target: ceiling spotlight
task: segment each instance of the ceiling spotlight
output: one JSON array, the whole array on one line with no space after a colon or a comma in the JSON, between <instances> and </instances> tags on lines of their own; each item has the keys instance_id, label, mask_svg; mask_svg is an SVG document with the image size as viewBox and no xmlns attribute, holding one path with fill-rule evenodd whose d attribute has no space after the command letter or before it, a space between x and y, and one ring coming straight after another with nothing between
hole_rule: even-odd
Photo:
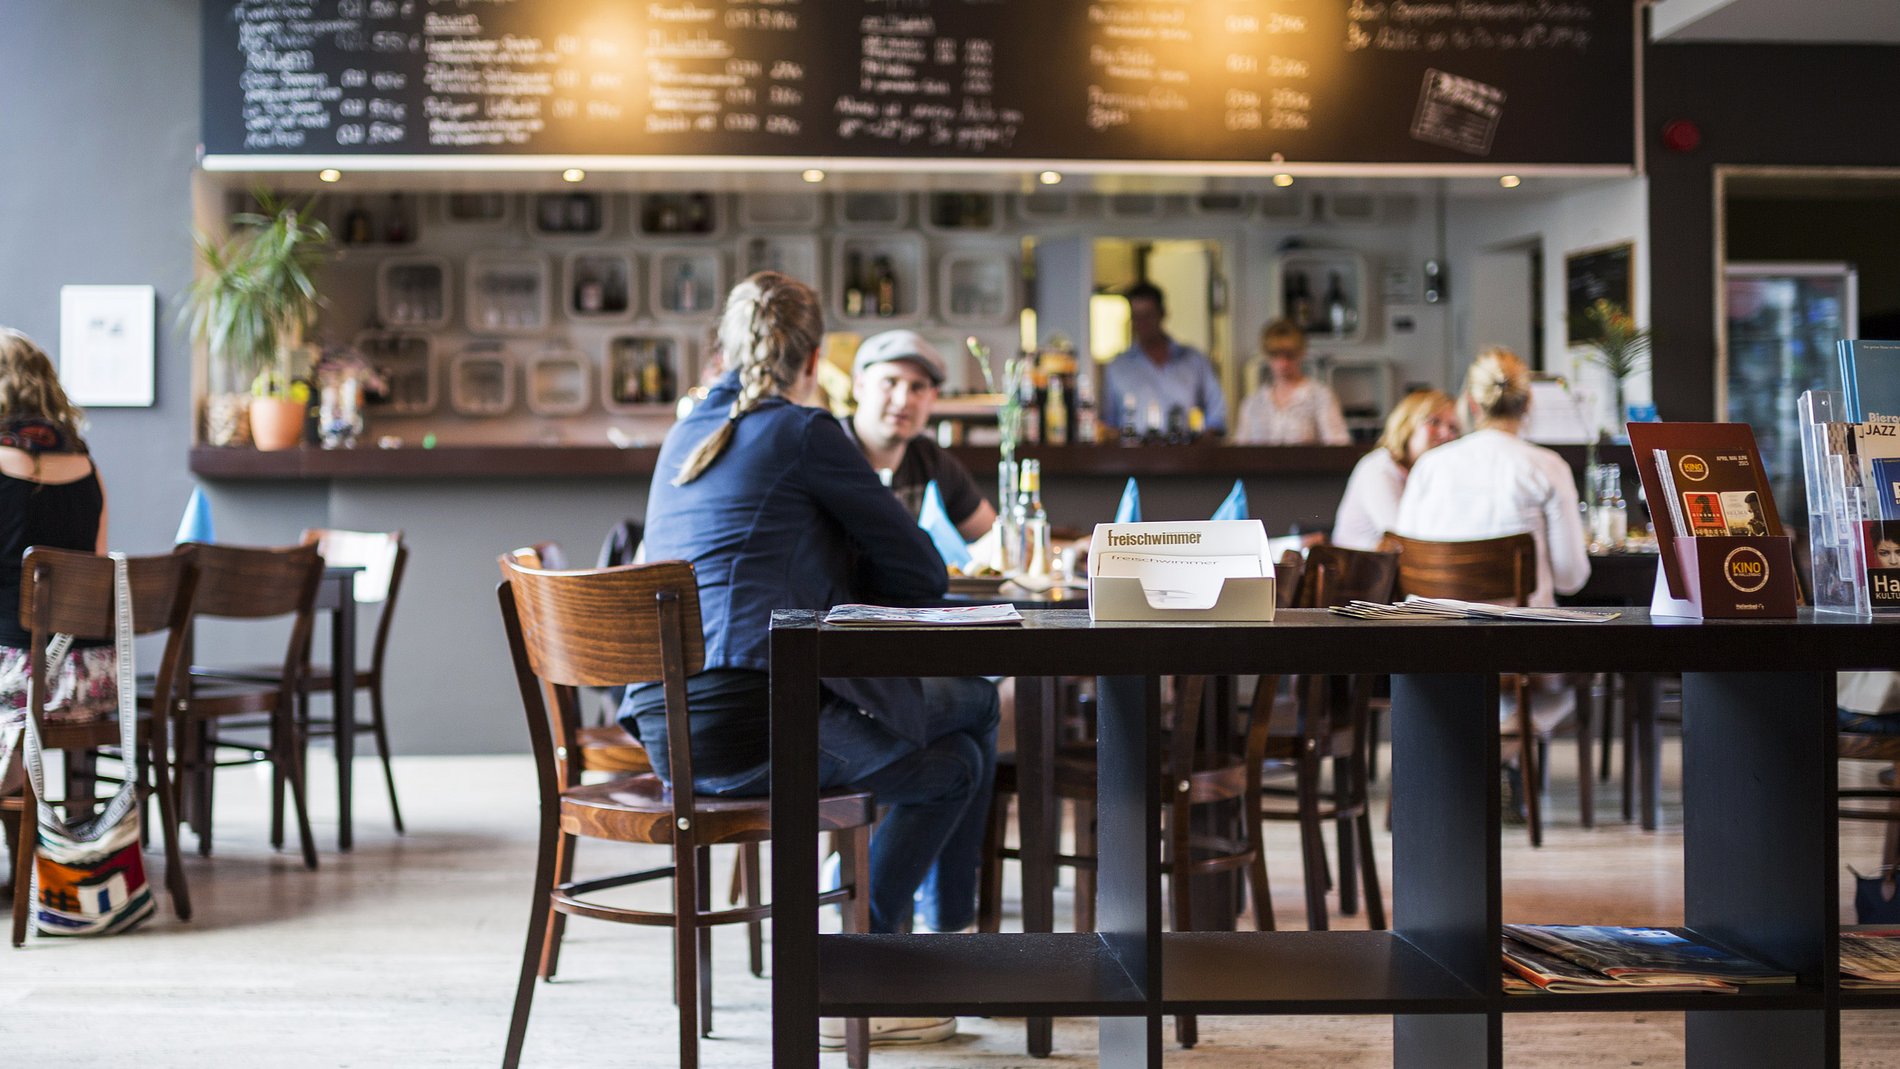
<instances>
[{"instance_id":1,"label":"ceiling spotlight","mask_svg":"<svg viewBox=\"0 0 1900 1069\"><path fill-rule=\"evenodd\" d=\"M1062 176L1059 172L1052 170L1044 170L1038 176L1038 181L1044 185L1054 185L1059 184L1062 180Z\"/></svg>"},{"instance_id":2,"label":"ceiling spotlight","mask_svg":"<svg viewBox=\"0 0 1900 1069\"><path fill-rule=\"evenodd\" d=\"M334 183L339 181L342 176L340 170L333 168L327 168L322 170L318 174L319 180L325 183Z\"/></svg>"},{"instance_id":3,"label":"ceiling spotlight","mask_svg":"<svg viewBox=\"0 0 1900 1069\"><path fill-rule=\"evenodd\" d=\"M561 176L564 181L571 183L577 183L582 181L586 178L586 173L583 169L577 168L568 168L563 171Z\"/></svg>"},{"instance_id":4,"label":"ceiling spotlight","mask_svg":"<svg viewBox=\"0 0 1900 1069\"><path fill-rule=\"evenodd\" d=\"M1272 180L1275 186L1284 188L1293 184L1294 180L1292 174L1281 173L1273 176Z\"/></svg>"},{"instance_id":5,"label":"ceiling spotlight","mask_svg":"<svg viewBox=\"0 0 1900 1069\"><path fill-rule=\"evenodd\" d=\"M823 182L826 177L826 172L821 169L815 168L810 168L803 171L801 177L807 183L815 184Z\"/></svg>"},{"instance_id":6,"label":"ceiling spotlight","mask_svg":"<svg viewBox=\"0 0 1900 1069\"><path fill-rule=\"evenodd\" d=\"M1520 176L1507 174L1500 177L1499 182L1500 186L1507 189L1517 188L1521 183Z\"/></svg>"}]
</instances>

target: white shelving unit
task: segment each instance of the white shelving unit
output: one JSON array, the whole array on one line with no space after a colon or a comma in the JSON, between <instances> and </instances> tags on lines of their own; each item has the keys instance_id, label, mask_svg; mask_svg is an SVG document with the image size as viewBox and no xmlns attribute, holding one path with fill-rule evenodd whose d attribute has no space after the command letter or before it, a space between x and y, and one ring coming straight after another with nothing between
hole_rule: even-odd
<instances>
[{"instance_id":1,"label":"white shelving unit","mask_svg":"<svg viewBox=\"0 0 1900 1069\"><path fill-rule=\"evenodd\" d=\"M1196 216L1204 218L1235 219L1246 218L1254 209L1255 197L1250 193L1228 192L1211 192L1194 195L1189 202L1192 213Z\"/></svg>"},{"instance_id":2,"label":"white shelving unit","mask_svg":"<svg viewBox=\"0 0 1900 1069\"><path fill-rule=\"evenodd\" d=\"M437 219L445 226L458 228L497 229L506 227L512 220L516 198L514 194L499 192L455 192L441 195L437 200Z\"/></svg>"},{"instance_id":3,"label":"white shelving unit","mask_svg":"<svg viewBox=\"0 0 1900 1069\"><path fill-rule=\"evenodd\" d=\"M550 318L550 270L547 258L537 253L522 251L488 251L471 255L466 273L465 323L474 334L537 334L548 329Z\"/></svg>"},{"instance_id":4,"label":"white shelving unit","mask_svg":"<svg viewBox=\"0 0 1900 1069\"><path fill-rule=\"evenodd\" d=\"M1180 194L1132 193L1109 194L1105 199L1107 214L1110 218L1123 219L1159 219L1185 216L1189 211L1189 196Z\"/></svg>"},{"instance_id":5,"label":"white shelving unit","mask_svg":"<svg viewBox=\"0 0 1900 1069\"><path fill-rule=\"evenodd\" d=\"M635 258L631 252L608 249L591 249L572 252L565 257L562 301L565 314L571 319L592 322L622 322L631 320L638 310L638 273Z\"/></svg>"},{"instance_id":6,"label":"white shelving unit","mask_svg":"<svg viewBox=\"0 0 1900 1069\"><path fill-rule=\"evenodd\" d=\"M1308 248L1282 252L1275 260L1271 292L1276 295L1274 315L1298 319L1286 304L1289 284L1298 285L1302 282L1310 300L1310 315L1302 325L1307 331L1310 346L1328 343L1359 344L1368 340L1377 318L1372 304L1374 287L1366 258L1362 254L1349 250ZM1336 329L1329 316L1327 298L1334 278L1338 279L1349 312L1343 329Z\"/></svg>"},{"instance_id":7,"label":"white shelving unit","mask_svg":"<svg viewBox=\"0 0 1900 1069\"><path fill-rule=\"evenodd\" d=\"M1294 224L1307 222L1311 217L1312 195L1296 186L1276 189L1258 194L1257 200L1259 218L1269 223Z\"/></svg>"},{"instance_id":8,"label":"white shelving unit","mask_svg":"<svg viewBox=\"0 0 1900 1069\"><path fill-rule=\"evenodd\" d=\"M1014 322L1020 309L1019 289L1021 248L1019 244L1004 242L986 242L947 249L939 256L936 318L947 325L962 327L997 326Z\"/></svg>"},{"instance_id":9,"label":"white shelving unit","mask_svg":"<svg viewBox=\"0 0 1900 1069\"><path fill-rule=\"evenodd\" d=\"M726 206L723 198L709 192L663 192L643 194L637 198L638 207L632 230L637 236L674 243L716 240L724 233Z\"/></svg>"},{"instance_id":10,"label":"white shelving unit","mask_svg":"<svg viewBox=\"0 0 1900 1069\"><path fill-rule=\"evenodd\" d=\"M607 338L601 366L602 371L601 392L603 404L609 411L626 414L670 412L683 387L693 382L692 343L683 333L648 329L632 329L616 332Z\"/></svg>"},{"instance_id":11,"label":"white shelving unit","mask_svg":"<svg viewBox=\"0 0 1900 1069\"><path fill-rule=\"evenodd\" d=\"M720 250L710 246L675 246L654 248L650 260L648 307L656 318L674 320L701 320L720 306L728 286Z\"/></svg>"},{"instance_id":12,"label":"white shelving unit","mask_svg":"<svg viewBox=\"0 0 1900 1069\"><path fill-rule=\"evenodd\" d=\"M814 287L821 292L825 290L819 238L808 234L755 234L741 243L738 253L737 278L743 278L762 270L776 271Z\"/></svg>"},{"instance_id":13,"label":"white shelving unit","mask_svg":"<svg viewBox=\"0 0 1900 1069\"><path fill-rule=\"evenodd\" d=\"M1070 222L1099 217L1102 200L1097 195L1047 191L1021 194L1013 199L1013 214L1019 222L1033 224Z\"/></svg>"},{"instance_id":14,"label":"white shelving unit","mask_svg":"<svg viewBox=\"0 0 1900 1069\"><path fill-rule=\"evenodd\" d=\"M539 237L551 239L598 239L611 231L614 197L600 193L576 190L562 193L539 193L530 195L528 220L531 232Z\"/></svg>"},{"instance_id":15,"label":"white shelving unit","mask_svg":"<svg viewBox=\"0 0 1900 1069\"><path fill-rule=\"evenodd\" d=\"M446 326L451 320L450 264L446 258L438 256L400 256L384 260L377 268L377 310L380 321L390 328L438 329Z\"/></svg>"},{"instance_id":16,"label":"white shelving unit","mask_svg":"<svg viewBox=\"0 0 1900 1069\"><path fill-rule=\"evenodd\" d=\"M880 230L906 227L910 224L911 198L908 193L881 191L857 191L834 194L833 218L838 228L857 230Z\"/></svg>"},{"instance_id":17,"label":"white shelving unit","mask_svg":"<svg viewBox=\"0 0 1900 1069\"><path fill-rule=\"evenodd\" d=\"M829 292L832 312L840 324L864 333L895 326L912 326L923 316L925 303L930 293L926 245L922 236L908 231L841 235L832 244L831 278L835 281ZM871 285L881 260L887 261L896 281L895 306L890 315L878 315L876 295ZM865 291L864 307L858 315L851 314L846 305L846 293L850 286L854 264Z\"/></svg>"},{"instance_id":18,"label":"white shelving unit","mask_svg":"<svg viewBox=\"0 0 1900 1069\"><path fill-rule=\"evenodd\" d=\"M1385 214L1383 201L1380 195L1372 192L1348 191L1334 191L1318 197L1320 221L1337 225L1354 226L1374 226L1384 221Z\"/></svg>"},{"instance_id":19,"label":"white shelving unit","mask_svg":"<svg viewBox=\"0 0 1900 1069\"><path fill-rule=\"evenodd\" d=\"M743 232L812 230L824 223L825 196L817 193L751 193L738 198L740 227Z\"/></svg>"},{"instance_id":20,"label":"white shelving unit","mask_svg":"<svg viewBox=\"0 0 1900 1069\"><path fill-rule=\"evenodd\" d=\"M438 405L439 378L432 337L428 334L372 330L361 332L356 339L356 346L384 380L385 390L381 396L368 402L371 411L403 416L431 414Z\"/></svg>"},{"instance_id":21,"label":"white shelving unit","mask_svg":"<svg viewBox=\"0 0 1900 1069\"><path fill-rule=\"evenodd\" d=\"M526 406L535 416L556 417L576 415L590 408L594 365L581 354L563 342L551 345L529 357L525 364Z\"/></svg>"},{"instance_id":22,"label":"white shelving unit","mask_svg":"<svg viewBox=\"0 0 1900 1069\"><path fill-rule=\"evenodd\" d=\"M515 362L513 357L492 343L477 343L450 361L450 398L452 407L457 414L473 417L496 417L508 414L515 405Z\"/></svg>"},{"instance_id":23,"label":"white shelving unit","mask_svg":"<svg viewBox=\"0 0 1900 1069\"><path fill-rule=\"evenodd\" d=\"M927 232L940 235L991 234L1000 232L1004 208L1002 195L985 192L931 192L923 194L922 225Z\"/></svg>"}]
</instances>

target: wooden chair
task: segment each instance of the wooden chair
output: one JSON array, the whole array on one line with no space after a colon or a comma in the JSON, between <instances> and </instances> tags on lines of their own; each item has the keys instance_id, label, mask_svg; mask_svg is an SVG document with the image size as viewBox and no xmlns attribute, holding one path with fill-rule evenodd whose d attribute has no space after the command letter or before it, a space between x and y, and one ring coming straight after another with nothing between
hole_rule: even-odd
<instances>
[{"instance_id":1,"label":"wooden chair","mask_svg":"<svg viewBox=\"0 0 1900 1069\"><path fill-rule=\"evenodd\" d=\"M29 547L22 560L21 619L30 636L30 671L45 679L44 649L55 633L67 633L78 639L113 640L117 622L113 561L93 554L46 547ZM181 547L164 556L127 558L134 635L167 634L156 672L158 694L171 695L180 679L196 578L191 547ZM164 718L155 716L145 727L138 754L120 754L129 775L138 776L141 795L157 797L166 861L166 882L177 918L189 921L192 910L180 852ZM0 808L17 828L12 919L12 945L24 944L31 903L28 896L37 838L37 802L29 776L21 795L0 800ZM45 687L36 687L30 715L36 717L45 749L77 753L121 745L118 718L84 723L48 722L44 716ZM49 800L50 804L69 808L92 800L70 794L63 800ZM140 772L149 771L149 785Z\"/></svg>"},{"instance_id":2,"label":"wooden chair","mask_svg":"<svg viewBox=\"0 0 1900 1069\"><path fill-rule=\"evenodd\" d=\"M215 667L186 676L168 716L175 729L180 817L197 832L200 855L209 856L212 843L213 772L226 764L251 764L254 760L218 761L217 750L233 745L217 739L219 724L262 724L268 732L263 756L289 787L305 866L315 870L318 861L309 823L303 763L294 707L303 686L317 591L325 563L313 543L287 547L248 547L194 542L198 572L193 624L205 618L256 621L289 617L290 629L282 664L266 678L219 678ZM283 846L282 827L273 821L272 846ZM141 701L158 713L150 693L141 688Z\"/></svg>"},{"instance_id":3,"label":"wooden chair","mask_svg":"<svg viewBox=\"0 0 1900 1069\"><path fill-rule=\"evenodd\" d=\"M1309 929L1328 929L1328 869L1321 827L1329 820L1337 827L1340 912L1355 913L1362 874L1370 928L1385 929L1386 918L1373 843L1369 789L1369 700L1374 677L1299 676L1294 678L1291 698L1278 701L1279 676L1262 676L1256 685L1246 744L1249 790L1267 820L1298 822L1300 827ZM1399 565L1398 554L1356 551L1322 543L1309 549L1293 605L1302 608L1322 608L1355 600L1390 601ZM1292 773L1292 787L1263 783L1263 775ZM1325 762L1332 761L1332 797L1320 791ZM1255 846L1264 855L1264 842Z\"/></svg>"},{"instance_id":4,"label":"wooden chair","mask_svg":"<svg viewBox=\"0 0 1900 1069\"><path fill-rule=\"evenodd\" d=\"M698 797L689 790L673 791L654 774L574 786L559 754L575 750L579 718L577 688L660 681L666 689L668 739L689 740L684 680L705 665L696 580L690 565L676 561L639 566L560 572L525 567L504 554L498 596L537 764L541 802L540 846L530 920L504 1059L506 1069L518 1066L536 979L551 976L550 945L558 949L558 927L567 914L621 922L673 927L675 996L680 1015L680 1064L685 1069L697 1066L697 1038L710 1033L710 925L763 921L771 909L757 904L712 912L706 873L713 844L756 844L770 838L769 799ZM849 886L819 895L820 903L847 902L845 930L867 931L868 835L875 816L874 798L866 792L838 791L822 796L819 828L840 832ZM673 863L667 867L576 882L558 878L579 837L669 846ZM672 877L673 910L658 912L605 905L585 898L595 891ZM853 1020L846 1031L849 1065L861 1069L868 1057L868 1036L862 1020ZM678 783L692 782L691 746L668 746Z\"/></svg>"},{"instance_id":5,"label":"wooden chair","mask_svg":"<svg viewBox=\"0 0 1900 1069\"><path fill-rule=\"evenodd\" d=\"M1524 533L1489 539L1445 542L1408 538L1388 532L1381 548L1400 552L1396 596L1442 597L1525 606L1536 584L1536 546L1532 534ZM1540 747L1547 740L1536 734L1530 708L1528 675L1507 675L1504 682L1514 691L1516 707L1515 741L1523 781L1528 835L1532 847L1542 846L1543 831L1541 796L1544 783ZM1576 695L1580 806L1584 827L1594 826L1589 687L1579 686Z\"/></svg>"},{"instance_id":6,"label":"wooden chair","mask_svg":"<svg viewBox=\"0 0 1900 1069\"><path fill-rule=\"evenodd\" d=\"M302 543L316 546L326 566L354 566L362 569L352 583L353 598L360 605L382 604L368 662L355 668L356 687L370 692L370 720L352 722L350 730L371 733L375 739L391 807L394 827L399 834L405 831L397 797L387 733L383 684L389 635L408 555L401 532L361 532L331 529L306 529L302 534ZM302 740L335 735L338 711L329 718L311 718L310 695L333 693L335 686L332 665L310 664L308 650L297 694L297 722ZM193 675L203 678L269 682L278 678L279 665L224 667L193 665ZM273 787L273 837L281 836L283 777L279 775Z\"/></svg>"},{"instance_id":7,"label":"wooden chair","mask_svg":"<svg viewBox=\"0 0 1900 1069\"><path fill-rule=\"evenodd\" d=\"M1840 803L1836 814L1842 819L1881 821L1887 823L1881 866L1885 872L1900 864L1900 735L1879 735L1842 731L1837 734L1837 756L1839 760L1878 761L1892 769L1896 784L1888 787L1842 788L1837 792ZM1884 806L1869 804L1875 802L1885 802Z\"/></svg>"}]
</instances>

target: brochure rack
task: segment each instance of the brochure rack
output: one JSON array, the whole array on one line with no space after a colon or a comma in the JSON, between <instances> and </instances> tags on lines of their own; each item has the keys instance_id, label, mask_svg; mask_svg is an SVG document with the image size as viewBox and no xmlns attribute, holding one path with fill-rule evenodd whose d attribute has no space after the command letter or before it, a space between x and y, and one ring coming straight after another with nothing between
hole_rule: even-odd
<instances>
[{"instance_id":1,"label":"brochure rack","mask_svg":"<svg viewBox=\"0 0 1900 1069\"><path fill-rule=\"evenodd\" d=\"M1850 414L1852 401L1833 391L1806 391L1798 400L1808 511L1808 528L1815 608L1823 612L1859 615L1900 612L1900 594L1893 589L1900 581L1900 569L1882 567L1877 555L1888 532L1900 538L1900 522L1881 520L1876 494L1867 491L1855 453L1855 423Z\"/></svg>"},{"instance_id":2,"label":"brochure rack","mask_svg":"<svg viewBox=\"0 0 1900 1069\"><path fill-rule=\"evenodd\" d=\"M1652 616L1745 619L1795 618L1797 595L1790 540L1783 532L1750 427L1744 423L1629 423L1632 451L1650 506L1660 551L1659 568L1651 604ZM1659 450L1687 465L1699 463L1704 474L1726 460L1755 478L1750 494L1758 500L1757 526L1766 533L1751 533L1700 534L1678 527L1676 496L1716 498L1717 491L1682 490L1683 482L1659 465Z\"/></svg>"}]
</instances>

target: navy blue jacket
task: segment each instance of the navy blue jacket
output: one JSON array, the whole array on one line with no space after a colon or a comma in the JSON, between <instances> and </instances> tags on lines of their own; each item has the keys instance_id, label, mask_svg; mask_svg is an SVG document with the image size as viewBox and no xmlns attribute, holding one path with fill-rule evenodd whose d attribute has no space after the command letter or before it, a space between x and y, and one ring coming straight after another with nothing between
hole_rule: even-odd
<instances>
[{"instance_id":1,"label":"navy blue jacket","mask_svg":"<svg viewBox=\"0 0 1900 1069\"><path fill-rule=\"evenodd\" d=\"M647 508L646 560L688 560L697 571L708 668L769 669L769 619L776 608L825 609L844 602L917 602L941 597L947 586L947 570L928 537L879 479L835 419L823 410L768 398L740 419L724 452L694 482L671 485L688 453L723 421L738 391L736 374L728 374L666 437L659 454ZM927 743L920 685L913 679L825 680L828 689L866 711L897 734L920 746Z\"/></svg>"}]
</instances>

